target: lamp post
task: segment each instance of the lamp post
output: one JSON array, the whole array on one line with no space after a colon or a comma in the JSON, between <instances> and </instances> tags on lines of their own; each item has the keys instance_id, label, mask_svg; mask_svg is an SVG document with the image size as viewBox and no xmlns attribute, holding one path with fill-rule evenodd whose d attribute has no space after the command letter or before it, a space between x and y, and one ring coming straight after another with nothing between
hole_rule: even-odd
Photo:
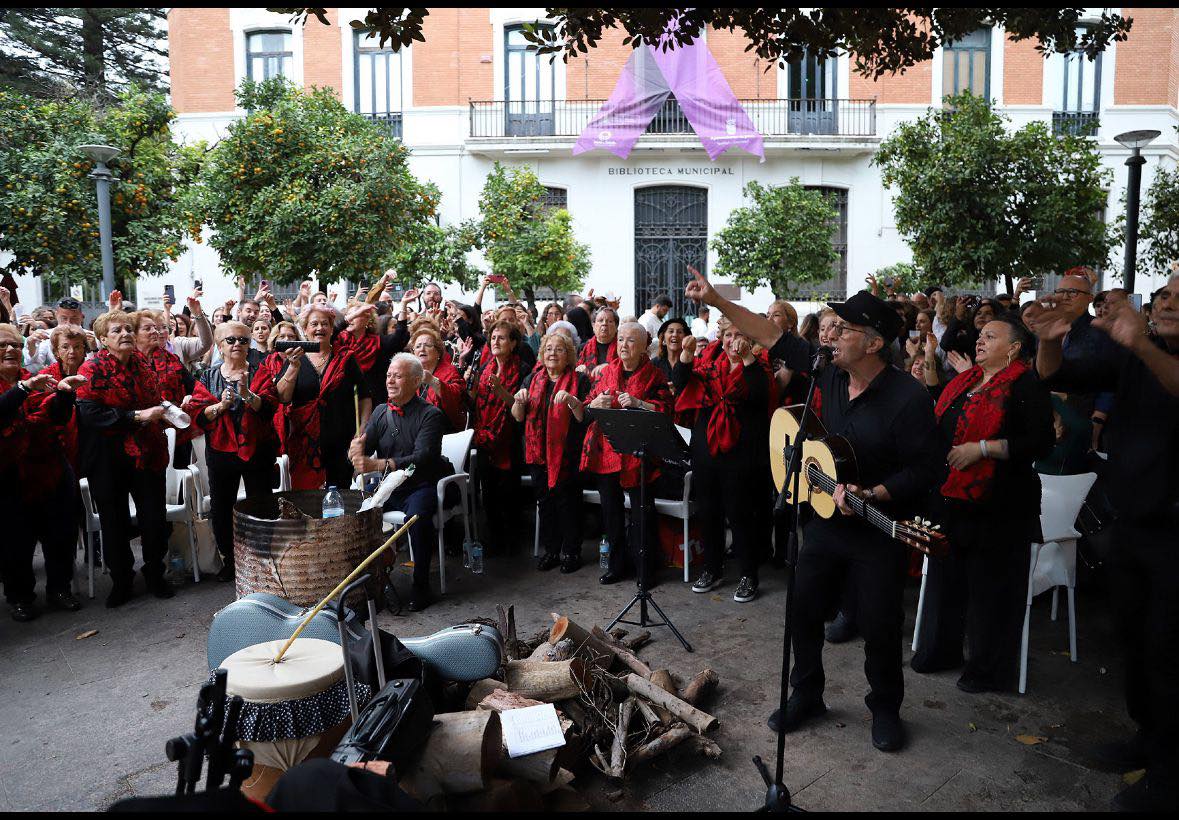
<instances>
[{"instance_id":1,"label":"lamp post","mask_svg":"<svg viewBox=\"0 0 1179 820\"><path fill-rule=\"evenodd\" d=\"M1113 138L1120 144L1131 150L1131 155L1124 164L1129 167L1126 194L1127 213L1126 222L1126 242L1123 275L1123 287L1132 295L1135 291L1135 274L1137 250L1141 179L1142 166L1147 162L1141 154L1141 150L1162 134L1157 130L1139 130L1121 133Z\"/></svg>"},{"instance_id":2,"label":"lamp post","mask_svg":"<svg viewBox=\"0 0 1179 820\"><path fill-rule=\"evenodd\" d=\"M114 177L107 164L121 153L121 149L104 145L84 145L80 148L86 156L95 163L95 167L88 177L96 181L103 279L102 278L102 299L106 300L114 289L114 270L110 200L110 184Z\"/></svg>"}]
</instances>

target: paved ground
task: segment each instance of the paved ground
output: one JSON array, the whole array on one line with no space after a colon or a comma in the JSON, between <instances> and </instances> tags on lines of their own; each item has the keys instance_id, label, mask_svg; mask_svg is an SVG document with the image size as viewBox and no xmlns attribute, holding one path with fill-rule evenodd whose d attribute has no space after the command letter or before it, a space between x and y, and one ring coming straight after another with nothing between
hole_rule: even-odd
<instances>
[{"instance_id":1,"label":"paved ground","mask_svg":"<svg viewBox=\"0 0 1179 820\"><path fill-rule=\"evenodd\" d=\"M1105 808L1122 783L1120 777L1092 769L1085 750L1096 740L1127 730L1112 639L1099 602L1080 597L1079 664L1069 663L1066 621L1049 621L1046 595L1034 612L1028 696L969 696L955 688L955 674L923 676L906 671L907 697L903 714L912 737L908 751L890 756L871 748L860 642L826 648L829 718L787 739L786 780L800 806L815 810L1088 810ZM53 613L25 626L0 618L0 810L94 810L125 796L167 793L174 785L174 768L164 758L164 740L191 728L197 686L205 677L205 637L213 613L233 598L231 587L214 581L184 588L171 602L141 597L114 613L101 607L109 583L103 577L98 597L77 614ZM775 739L762 723L777 699L783 588L780 572L765 571L760 600L744 606L731 601L732 585L708 596L695 596L669 572L655 597L693 643L697 653L688 656L663 630L641 654L654 669L663 665L684 676L708 665L719 672L722 686L713 709L722 722L715 738L725 751L721 761L709 762L684 753L656 762L618 797L601 779L578 782L598 807L662 810L730 810L754 807L765 792L750 759L756 753L772 761ZM485 576L471 576L452 563L452 594L422 614L380 618L383 626L404 635L421 635L476 614L493 615L495 602L515 603L523 635L546 624L548 611L568 612L584 623L607 621L629 599L630 589L599 587L594 566L570 576L537 573L527 558L489 560ZM1021 734L1046 739L1032 746L1018 741ZM910 590L909 628L915 608L916 588ZM93 628L99 634L79 641L75 636Z\"/></svg>"}]
</instances>

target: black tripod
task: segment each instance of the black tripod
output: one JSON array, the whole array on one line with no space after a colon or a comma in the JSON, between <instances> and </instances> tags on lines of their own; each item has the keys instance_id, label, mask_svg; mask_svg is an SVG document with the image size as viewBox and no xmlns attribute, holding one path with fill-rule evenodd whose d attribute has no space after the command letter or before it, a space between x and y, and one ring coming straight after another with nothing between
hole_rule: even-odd
<instances>
[{"instance_id":1,"label":"black tripod","mask_svg":"<svg viewBox=\"0 0 1179 820\"><path fill-rule=\"evenodd\" d=\"M646 557L647 536L646 529L646 460L649 455L661 458L664 462L683 466L687 464L685 444L672 428L670 420L662 414L642 411L587 408L588 412L615 450L638 458L640 467L639 494L639 510L632 510L632 515L638 514L639 558L636 594L608 626L607 631L619 623L641 626L667 626L687 652L693 652L692 647L656 602L646 587L647 562ZM636 622L623 619L637 602L640 609L640 620ZM648 604L663 618L659 623L648 620Z\"/></svg>"},{"instance_id":2,"label":"black tripod","mask_svg":"<svg viewBox=\"0 0 1179 820\"><path fill-rule=\"evenodd\" d=\"M803 446L807 439L812 413L812 404L819 370L830 358L829 348L820 348L812 364L810 379L800 423L800 430L793 442L783 442L783 454L786 467L785 478L774 512L779 517L784 514L788 506L793 515L792 526L789 533L785 564L786 574L786 595L782 653L775 774L772 780L768 768L760 756L754 756L753 761L767 786L764 805L758 811L779 812L802 811L792 804L790 793L784 782L785 720L788 696L792 634L792 616L795 588L795 572L801 531L800 512L800 486Z\"/></svg>"}]
</instances>

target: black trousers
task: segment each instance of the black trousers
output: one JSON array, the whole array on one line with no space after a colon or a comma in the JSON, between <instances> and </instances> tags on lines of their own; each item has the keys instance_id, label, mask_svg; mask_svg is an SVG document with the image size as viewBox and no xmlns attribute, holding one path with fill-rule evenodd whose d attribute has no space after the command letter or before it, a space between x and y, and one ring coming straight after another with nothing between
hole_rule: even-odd
<instances>
[{"instance_id":1,"label":"black trousers","mask_svg":"<svg viewBox=\"0 0 1179 820\"><path fill-rule=\"evenodd\" d=\"M265 497L272 493L274 458L256 457L249 462L244 462L233 453L221 452L208 447L206 456L209 473L211 518L212 527L219 552L227 565L234 565L233 508L236 503L239 486L244 481L247 498Z\"/></svg>"},{"instance_id":2,"label":"black trousers","mask_svg":"<svg viewBox=\"0 0 1179 820\"><path fill-rule=\"evenodd\" d=\"M549 488L546 468L542 465L529 466L539 513L540 547L547 555L580 556L582 543L581 511L582 503L582 491L576 479L561 480L553 488Z\"/></svg>"},{"instance_id":3,"label":"black trousers","mask_svg":"<svg viewBox=\"0 0 1179 820\"><path fill-rule=\"evenodd\" d=\"M637 572L641 563L640 546L640 519L637 512L641 509L646 545L645 553L644 578L649 581L654 578L655 569L658 565L657 524L654 502L657 493L654 482L648 483L646 490L646 507L641 507L639 487L623 490L617 473L597 475L597 488L600 495L605 536L610 545L609 572L621 575L629 575ZM626 495L630 501L630 513L628 517L625 504Z\"/></svg>"},{"instance_id":4,"label":"black trousers","mask_svg":"<svg viewBox=\"0 0 1179 820\"><path fill-rule=\"evenodd\" d=\"M336 440L324 438L321 442L321 458L326 474L326 487L333 486L342 491L350 488L354 475L354 469L348 457L348 449L351 441L346 439Z\"/></svg>"},{"instance_id":5,"label":"black trousers","mask_svg":"<svg viewBox=\"0 0 1179 820\"><path fill-rule=\"evenodd\" d=\"M832 519L812 521L806 525L796 573L793 631L793 645L796 661L790 679L796 693L807 697L820 698L826 685L821 656L824 645L824 622L834 617L847 579L854 583L858 627L864 638L865 673L871 690L865 700L870 710L898 711L904 696L902 661L903 594L907 563L907 548L859 521L837 515Z\"/></svg>"},{"instance_id":6,"label":"black trousers","mask_svg":"<svg viewBox=\"0 0 1179 820\"><path fill-rule=\"evenodd\" d=\"M765 544L757 540L763 522L754 509L763 496L758 489L750 486L748 466L733 453L720 459L694 457L693 466L693 482L699 504L703 543L705 569L716 577L722 575L725 552L725 529L726 519L733 536L733 550L738 560L740 575L750 577L754 583L758 584L758 567Z\"/></svg>"},{"instance_id":7,"label":"black trousers","mask_svg":"<svg viewBox=\"0 0 1179 820\"><path fill-rule=\"evenodd\" d=\"M1179 656L1179 553L1175 548L1175 531L1173 527L1146 527L1120 523L1116 525L1116 548L1112 561L1112 588L1119 642L1124 650L1127 711L1146 739L1149 761L1147 776L1152 786L1174 794L1179 763L1179 678L1174 673L1174 659Z\"/></svg>"},{"instance_id":8,"label":"black trousers","mask_svg":"<svg viewBox=\"0 0 1179 820\"><path fill-rule=\"evenodd\" d=\"M434 524L434 517L438 509L437 489L435 484L427 484L405 490L400 488L391 495L384 505L385 511L402 511L407 520L417 514L418 519L408 532L413 544L413 559L414 563L412 584L416 590L428 591L430 568L433 554L437 546L437 531Z\"/></svg>"},{"instance_id":9,"label":"black trousers","mask_svg":"<svg viewBox=\"0 0 1179 820\"><path fill-rule=\"evenodd\" d=\"M4 493L7 497L0 505L3 510L3 519L8 525L6 542L0 550L0 579L3 583L5 599L11 604L26 603L34 600L36 583L33 566L36 543L40 542L46 569L46 593L68 592L72 581L79 523L78 514L77 482L72 471L66 466L64 475L52 492L23 501L19 499L20 487L4 487Z\"/></svg>"},{"instance_id":10,"label":"black trousers","mask_svg":"<svg viewBox=\"0 0 1179 820\"><path fill-rule=\"evenodd\" d=\"M919 625L919 649L911 661L914 669L930 672L957 668L963 661L963 638L970 648L962 677L1002 688L1016 688L1023 618L1025 614L1030 540L1003 526L995 514L947 502L940 516L952 546L947 557L929 560L922 621Z\"/></svg>"},{"instance_id":11,"label":"black trousers","mask_svg":"<svg viewBox=\"0 0 1179 820\"><path fill-rule=\"evenodd\" d=\"M515 470L500 470L488 463L487 457L482 451L479 455L478 468L484 509L488 526L486 547L505 553L513 543L514 527L518 521L520 504L520 476Z\"/></svg>"},{"instance_id":12,"label":"black trousers","mask_svg":"<svg viewBox=\"0 0 1179 820\"><path fill-rule=\"evenodd\" d=\"M158 471L136 470L129 459L121 459L115 463L107 463L102 474L91 479L91 491L100 518L104 560L116 585L129 585L134 577L134 557L131 547L131 525L128 495L134 499L144 562L142 570L146 579L162 578L165 568L168 533L166 518L165 474L163 470Z\"/></svg>"}]
</instances>

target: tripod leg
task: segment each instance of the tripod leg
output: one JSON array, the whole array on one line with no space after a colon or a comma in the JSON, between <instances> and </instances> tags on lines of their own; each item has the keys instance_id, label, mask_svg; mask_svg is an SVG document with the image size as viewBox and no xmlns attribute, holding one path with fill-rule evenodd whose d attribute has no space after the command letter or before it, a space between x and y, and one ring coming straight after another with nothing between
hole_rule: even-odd
<instances>
[{"instance_id":1,"label":"tripod leg","mask_svg":"<svg viewBox=\"0 0 1179 820\"><path fill-rule=\"evenodd\" d=\"M694 652L692 647L681 634L669 618L659 606L653 598L649 599L651 605L663 620L663 625L667 626L678 640L683 646L687 652Z\"/></svg>"},{"instance_id":2,"label":"tripod leg","mask_svg":"<svg viewBox=\"0 0 1179 820\"><path fill-rule=\"evenodd\" d=\"M640 598L637 594L624 608L606 628L607 632L612 629L621 621Z\"/></svg>"}]
</instances>

